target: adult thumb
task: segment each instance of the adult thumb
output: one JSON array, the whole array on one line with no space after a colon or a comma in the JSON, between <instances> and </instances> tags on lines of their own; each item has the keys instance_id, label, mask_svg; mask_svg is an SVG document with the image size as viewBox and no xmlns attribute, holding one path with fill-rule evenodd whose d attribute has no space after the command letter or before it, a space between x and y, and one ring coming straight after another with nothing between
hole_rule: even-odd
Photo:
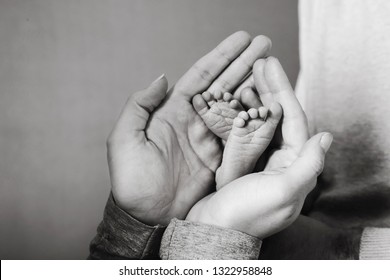
<instances>
[{"instance_id":1,"label":"adult thumb","mask_svg":"<svg viewBox=\"0 0 390 280\"><path fill-rule=\"evenodd\" d=\"M315 186L317 177L320 175L323 170L324 166L325 156L331 145L333 140L332 134L328 133L319 133L308 140L304 145L299 155L286 172L286 176L288 177L288 180L294 182L294 186L302 187L305 186L307 192L311 191Z\"/></svg>"},{"instance_id":2,"label":"adult thumb","mask_svg":"<svg viewBox=\"0 0 390 280\"><path fill-rule=\"evenodd\" d=\"M130 132L130 137L145 137L144 131L151 113L158 107L167 95L168 82L164 74L163 74L153 82L145 89L135 93L129 98L120 116L115 129L115 134L119 134L128 136Z\"/></svg>"}]
</instances>

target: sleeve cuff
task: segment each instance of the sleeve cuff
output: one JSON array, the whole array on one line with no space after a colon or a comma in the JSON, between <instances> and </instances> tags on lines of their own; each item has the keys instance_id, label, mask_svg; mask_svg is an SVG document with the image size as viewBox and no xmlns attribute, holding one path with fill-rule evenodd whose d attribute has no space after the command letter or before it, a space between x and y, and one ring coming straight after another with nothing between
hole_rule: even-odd
<instances>
[{"instance_id":1,"label":"sleeve cuff","mask_svg":"<svg viewBox=\"0 0 390 280\"><path fill-rule=\"evenodd\" d=\"M194 259L224 259L249 260L258 259L262 242L260 239L238 231L204 224L173 219L167 228L163 236L160 249L160 257L163 259L185 259L189 260Z\"/></svg>"},{"instance_id":2,"label":"sleeve cuff","mask_svg":"<svg viewBox=\"0 0 390 280\"><path fill-rule=\"evenodd\" d=\"M153 259L158 258L158 252L165 227L160 225L154 226L147 225L137 220L117 206L111 193L105 208L103 220L99 226L97 231L97 235L91 243L90 250L92 258L101 259L124 259Z\"/></svg>"},{"instance_id":3,"label":"sleeve cuff","mask_svg":"<svg viewBox=\"0 0 390 280\"><path fill-rule=\"evenodd\" d=\"M369 227L364 229L361 239L360 247L360 251L359 258L363 260L379 260L381 259L390 260L390 228L375 228Z\"/></svg>"}]
</instances>

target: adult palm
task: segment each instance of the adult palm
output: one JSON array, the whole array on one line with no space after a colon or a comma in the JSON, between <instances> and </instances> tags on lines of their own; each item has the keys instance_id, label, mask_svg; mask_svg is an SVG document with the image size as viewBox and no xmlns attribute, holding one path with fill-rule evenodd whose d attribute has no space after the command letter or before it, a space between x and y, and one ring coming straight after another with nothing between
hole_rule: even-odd
<instances>
[{"instance_id":1,"label":"adult palm","mask_svg":"<svg viewBox=\"0 0 390 280\"><path fill-rule=\"evenodd\" d=\"M113 195L120 207L138 219L148 224L166 224L174 217L183 219L195 203L209 192L214 184L214 173L220 162L221 154L218 140L207 128L192 107L192 97L206 89L211 92L222 91L229 91L235 88L249 72L254 62L270 49L270 40L262 35L252 40L246 32L237 32L226 39L212 51L200 60L167 92L167 81L164 76L154 82L147 89L131 95L117 123L108 140L108 157Z\"/></svg>"}]
</instances>

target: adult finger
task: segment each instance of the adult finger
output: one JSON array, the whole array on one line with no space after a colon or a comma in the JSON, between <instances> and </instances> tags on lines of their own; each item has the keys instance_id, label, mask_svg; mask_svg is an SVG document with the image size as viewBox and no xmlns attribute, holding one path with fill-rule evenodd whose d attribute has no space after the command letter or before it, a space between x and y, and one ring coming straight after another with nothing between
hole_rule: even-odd
<instances>
[{"instance_id":1,"label":"adult finger","mask_svg":"<svg viewBox=\"0 0 390 280\"><path fill-rule=\"evenodd\" d=\"M294 93L294 91L284 70L278 59L274 57L268 57L266 60L265 69L264 73L267 84L269 91L273 94L274 100L280 103L284 109L284 116L291 118L303 118L304 115L303 110L299 102Z\"/></svg>"},{"instance_id":2,"label":"adult finger","mask_svg":"<svg viewBox=\"0 0 390 280\"><path fill-rule=\"evenodd\" d=\"M315 183L317 178L323 170L324 164L325 156L331 145L333 140L332 134L328 133L319 133L311 138L306 142L297 158L287 170L285 174L287 176L287 180L290 182L290 186L294 186L293 191L297 188L302 188L308 193L315 187Z\"/></svg>"},{"instance_id":3,"label":"adult finger","mask_svg":"<svg viewBox=\"0 0 390 280\"><path fill-rule=\"evenodd\" d=\"M273 102L274 102L274 98L268 86L268 85L265 74L265 68L267 60L265 59L259 59L254 63L253 72L253 76L256 89L264 106L268 107L268 109Z\"/></svg>"},{"instance_id":4,"label":"adult finger","mask_svg":"<svg viewBox=\"0 0 390 280\"><path fill-rule=\"evenodd\" d=\"M234 61L246 48L250 44L251 40L250 35L246 32L240 31L233 34L220 43L216 48L196 62L184 75L176 84L172 93L174 95L180 95L189 100L196 94L201 92L208 88L212 83L232 61Z\"/></svg>"},{"instance_id":5,"label":"adult finger","mask_svg":"<svg viewBox=\"0 0 390 280\"><path fill-rule=\"evenodd\" d=\"M295 95L287 76L278 60L273 57L267 57L269 58L259 60L255 63L253 72L254 74L254 80L262 102L267 107L275 101L281 104L283 111L282 133L284 143L290 146L298 153L309 137L308 132L308 128L306 116L298 100Z\"/></svg>"},{"instance_id":6,"label":"adult finger","mask_svg":"<svg viewBox=\"0 0 390 280\"><path fill-rule=\"evenodd\" d=\"M254 38L250 45L242 52L240 56L235 59L229 66L213 83L208 90L210 92L214 94L218 92L230 92L237 87L238 84L252 71L253 65L257 59L265 56L271 47L271 40L265 36L261 35Z\"/></svg>"},{"instance_id":7,"label":"adult finger","mask_svg":"<svg viewBox=\"0 0 390 280\"><path fill-rule=\"evenodd\" d=\"M287 76L280 63L279 60L273 57L268 57L265 69L265 77L269 89L273 96L274 100L280 103L283 109L284 119L283 135L285 142L289 144L298 151L299 151L308 139L309 137L308 127L306 115L303 110L296 96Z\"/></svg>"},{"instance_id":8,"label":"adult finger","mask_svg":"<svg viewBox=\"0 0 390 280\"><path fill-rule=\"evenodd\" d=\"M147 88L134 94L130 97L121 113L116 125L110 137L117 140L130 138L141 140L145 139L145 129L150 115L160 104L163 101L167 94L168 82L164 74L162 75Z\"/></svg>"}]
</instances>

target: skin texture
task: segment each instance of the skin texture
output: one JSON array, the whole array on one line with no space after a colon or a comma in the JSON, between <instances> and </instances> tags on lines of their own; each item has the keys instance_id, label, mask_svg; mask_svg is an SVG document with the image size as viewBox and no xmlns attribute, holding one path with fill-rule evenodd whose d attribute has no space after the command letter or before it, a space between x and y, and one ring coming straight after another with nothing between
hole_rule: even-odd
<instances>
[{"instance_id":1,"label":"skin texture","mask_svg":"<svg viewBox=\"0 0 390 280\"><path fill-rule=\"evenodd\" d=\"M150 225L161 224L166 225L174 217L183 219L194 204L211 191L214 184L215 172L221 161L221 152L218 139L207 128L193 107L191 101L194 96L207 90L213 93L230 91L237 87L243 78L247 76L256 60L264 56L270 48L271 44L269 39L263 36L254 37L253 41L247 33L241 31L230 36L208 54L195 63L167 93L167 81L164 76L144 90L131 95L107 141L109 165L113 196L120 207L141 221Z\"/></svg>"},{"instance_id":2,"label":"skin texture","mask_svg":"<svg viewBox=\"0 0 390 280\"><path fill-rule=\"evenodd\" d=\"M328 134L315 135L287 166L277 169L277 164L267 172L249 175L232 182L219 191L201 199L210 192L214 183L215 171L221 161L221 152L218 139L207 128L192 106L191 101L194 96L205 91L215 94L233 91L250 72L255 61L266 54L270 47L270 40L260 35L251 41L249 35L244 32L238 32L229 37L210 53L201 59L167 92L167 79L163 77L154 82L146 89L131 95L107 141L109 165L113 196L120 207L141 221L150 225L167 224L173 216L182 220L191 208L188 218L195 217L200 221L239 230L256 236L265 237L289 225L295 218L300 209L307 192L314 186L317 176L322 169L325 152L330 146L331 139ZM242 84L246 87L255 81L255 67L253 79L249 76ZM221 216L214 220L208 219L211 212ZM281 101L275 100L282 105L290 97L285 94ZM253 224L254 218L259 217L269 218ZM268 202L260 205L259 200ZM200 199L196 206L190 208ZM240 215L225 215L228 213Z\"/></svg>"},{"instance_id":3,"label":"skin texture","mask_svg":"<svg viewBox=\"0 0 390 280\"><path fill-rule=\"evenodd\" d=\"M208 92L204 92L203 94L196 95L193 99L193 105L195 109L206 125L216 136L220 138L224 141L227 141L228 138L233 125L233 121L244 108L238 100L234 99L232 94L228 92L223 93L218 93L213 95Z\"/></svg>"},{"instance_id":4,"label":"skin texture","mask_svg":"<svg viewBox=\"0 0 390 280\"><path fill-rule=\"evenodd\" d=\"M275 57L270 57L265 59L261 59L256 62L254 66L253 72L256 88L263 105L269 108L273 102L277 102L283 107L283 115L279 129L271 146L272 153L267 162L265 170L270 169L276 166L280 166L287 167L295 160L304 144L309 138L308 128L306 116L296 97L285 73L281 65Z\"/></svg>"},{"instance_id":5,"label":"skin texture","mask_svg":"<svg viewBox=\"0 0 390 280\"><path fill-rule=\"evenodd\" d=\"M253 71L254 82L260 95L257 103L270 108L275 101L283 107L283 117L272 147L271 155L263 172L250 174L233 181L200 201L193 207L187 216L187 220L215 225L241 231L260 238L264 238L277 232L291 224L298 216L302 207L304 199L316 183L318 175L322 172L325 154L331 145L332 137L328 132L316 135L307 141L308 137L306 117L278 60L272 57L267 59L262 59L256 62ZM245 94L239 96L246 107L252 107L250 103L255 96L249 89Z\"/></svg>"},{"instance_id":6,"label":"skin texture","mask_svg":"<svg viewBox=\"0 0 390 280\"><path fill-rule=\"evenodd\" d=\"M272 169L273 166L288 166L290 162L296 158L297 152L308 138L308 134L306 117L302 109L294 95L292 88L289 83L287 77L284 73L280 64L275 58L271 57L265 59L261 59L254 64L253 77L256 88L260 98L255 102L257 94L249 88L240 94L241 102L245 108L262 103L266 106L274 101L278 102L282 105L283 111L283 116L279 130L276 134L275 138L271 144L271 155L268 160L265 170ZM284 230L264 240L260 256L263 259L358 259L359 253L360 240L362 229L342 229L334 228L312 218L300 215L296 221L290 226ZM267 159L263 158L263 162Z\"/></svg>"},{"instance_id":7,"label":"skin texture","mask_svg":"<svg viewBox=\"0 0 390 280\"><path fill-rule=\"evenodd\" d=\"M272 139L282 114L282 109L278 103L274 103L269 111L264 106L257 109L252 108L247 111L241 111L234 120L232 129L224 149L222 163L216 174L217 190L234 180L239 178L252 172L259 158L268 146Z\"/></svg>"},{"instance_id":8,"label":"skin texture","mask_svg":"<svg viewBox=\"0 0 390 280\"><path fill-rule=\"evenodd\" d=\"M287 168L282 167L248 175L235 180L198 202L191 210L186 219L190 221L204 223L237 230L262 239L284 229L294 221L300 213L305 197L315 187L317 177L322 171L326 151L332 139L329 133L321 133L312 137L304 146L296 160Z\"/></svg>"}]
</instances>

